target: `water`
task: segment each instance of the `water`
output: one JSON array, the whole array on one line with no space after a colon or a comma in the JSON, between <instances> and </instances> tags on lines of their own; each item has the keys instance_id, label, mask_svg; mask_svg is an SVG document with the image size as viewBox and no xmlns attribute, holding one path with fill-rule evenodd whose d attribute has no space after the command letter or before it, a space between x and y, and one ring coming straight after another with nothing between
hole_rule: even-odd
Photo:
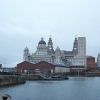
<instances>
[{"instance_id":1,"label":"water","mask_svg":"<svg viewBox=\"0 0 100 100\"><path fill-rule=\"evenodd\" d=\"M69 80L61 81L27 81L26 84L22 85L14 86L12 87L0 88L0 92L10 94L12 96L13 100L100 100L100 78L98 77L83 77L77 78L79 77L74 78L72 76Z\"/></svg>"}]
</instances>

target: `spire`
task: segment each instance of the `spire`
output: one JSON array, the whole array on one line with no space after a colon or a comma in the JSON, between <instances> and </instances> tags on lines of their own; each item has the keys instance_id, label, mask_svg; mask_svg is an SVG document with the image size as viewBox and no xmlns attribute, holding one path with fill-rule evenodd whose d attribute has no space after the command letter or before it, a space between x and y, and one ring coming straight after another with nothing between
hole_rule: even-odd
<instances>
[{"instance_id":1,"label":"spire","mask_svg":"<svg viewBox=\"0 0 100 100\"><path fill-rule=\"evenodd\" d=\"M43 37L41 37L42 42L43 41Z\"/></svg>"},{"instance_id":2,"label":"spire","mask_svg":"<svg viewBox=\"0 0 100 100\"><path fill-rule=\"evenodd\" d=\"M52 39L50 35L48 44L53 44L52 41Z\"/></svg>"},{"instance_id":3,"label":"spire","mask_svg":"<svg viewBox=\"0 0 100 100\"><path fill-rule=\"evenodd\" d=\"M23 50L25 51L29 51L28 47L26 46L27 47Z\"/></svg>"},{"instance_id":4,"label":"spire","mask_svg":"<svg viewBox=\"0 0 100 100\"><path fill-rule=\"evenodd\" d=\"M78 42L77 37L76 37L74 41L73 48L74 49L72 50L77 49Z\"/></svg>"}]
</instances>

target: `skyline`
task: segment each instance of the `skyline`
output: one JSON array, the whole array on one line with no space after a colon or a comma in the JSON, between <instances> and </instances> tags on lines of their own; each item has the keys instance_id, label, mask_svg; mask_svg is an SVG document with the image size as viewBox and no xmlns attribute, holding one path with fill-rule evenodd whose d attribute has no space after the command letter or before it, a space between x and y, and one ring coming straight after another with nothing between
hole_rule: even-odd
<instances>
[{"instance_id":1,"label":"skyline","mask_svg":"<svg viewBox=\"0 0 100 100\"><path fill-rule=\"evenodd\" d=\"M26 46L29 48L30 52L35 52L36 48L37 45L41 38L42 36L46 42L47 42L50 35L51 35L54 45L54 49L58 46L63 50L72 50L74 40L75 36L85 36L87 41L87 55L93 56L97 57L97 55L100 51L100 47L99 43L100 41L99 36L100 30L99 25L100 27L100 16L99 12L100 6L100 1L98 0L77 0L77 3L76 0L64 0L60 1L56 0L47 0L49 1L43 0L36 0L38 1L32 0L19 0L15 1L11 0L7 1L8 0L2 1L0 0L0 15L1 13L0 20L0 49L1 47L0 54L0 63L4 64L5 66L10 67L14 66L21 61L22 61L23 57L23 51Z\"/></svg>"}]
</instances>

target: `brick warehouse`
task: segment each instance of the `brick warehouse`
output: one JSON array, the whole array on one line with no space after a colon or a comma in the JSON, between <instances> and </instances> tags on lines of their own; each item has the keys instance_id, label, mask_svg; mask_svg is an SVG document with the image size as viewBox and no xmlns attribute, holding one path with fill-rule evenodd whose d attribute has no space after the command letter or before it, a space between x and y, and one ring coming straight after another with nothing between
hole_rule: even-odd
<instances>
[{"instance_id":1,"label":"brick warehouse","mask_svg":"<svg viewBox=\"0 0 100 100\"><path fill-rule=\"evenodd\" d=\"M35 64L25 61L24 62L17 64L17 72L18 74L22 74L26 73L29 74L33 74L37 72L46 73L48 73L53 72L55 67L54 66L54 65L47 62L43 61L40 62Z\"/></svg>"},{"instance_id":2,"label":"brick warehouse","mask_svg":"<svg viewBox=\"0 0 100 100\"><path fill-rule=\"evenodd\" d=\"M95 57L91 56L87 56L86 60L87 64L87 70L92 70L96 69L96 66Z\"/></svg>"}]
</instances>

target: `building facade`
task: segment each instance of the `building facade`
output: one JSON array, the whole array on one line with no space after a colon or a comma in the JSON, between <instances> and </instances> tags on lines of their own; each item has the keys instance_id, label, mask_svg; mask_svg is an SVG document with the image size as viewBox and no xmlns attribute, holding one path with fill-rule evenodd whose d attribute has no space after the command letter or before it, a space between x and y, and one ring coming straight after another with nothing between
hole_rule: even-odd
<instances>
[{"instance_id":1,"label":"building facade","mask_svg":"<svg viewBox=\"0 0 100 100\"><path fill-rule=\"evenodd\" d=\"M70 69L64 66L60 65L55 65L44 61L40 61L40 62L35 64L25 61L23 62L22 62L18 64L17 65L17 73L20 74L40 74L38 73L44 74L57 73L69 73L70 71Z\"/></svg>"},{"instance_id":2,"label":"building facade","mask_svg":"<svg viewBox=\"0 0 100 100\"><path fill-rule=\"evenodd\" d=\"M46 45L46 43L43 39L42 37L38 44L36 52L31 54L29 53L29 49L26 47L24 51L24 61L27 61L33 63L37 63L41 61L46 61L50 63L54 63L54 54L53 45L51 37L50 36L48 43L48 45Z\"/></svg>"},{"instance_id":3,"label":"building facade","mask_svg":"<svg viewBox=\"0 0 100 100\"><path fill-rule=\"evenodd\" d=\"M87 70L95 70L96 68L96 66L95 57L91 56L87 56L86 63L87 61Z\"/></svg>"},{"instance_id":4,"label":"building facade","mask_svg":"<svg viewBox=\"0 0 100 100\"><path fill-rule=\"evenodd\" d=\"M17 65L17 73L20 74L38 74L36 73L46 74L54 72L55 67L53 66L56 66L52 64L44 61L40 61L40 62L35 64L25 61L23 62L22 62L18 64Z\"/></svg>"},{"instance_id":5,"label":"building facade","mask_svg":"<svg viewBox=\"0 0 100 100\"><path fill-rule=\"evenodd\" d=\"M100 68L100 54L98 54L97 61L97 67Z\"/></svg>"},{"instance_id":6,"label":"building facade","mask_svg":"<svg viewBox=\"0 0 100 100\"><path fill-rule=\"evenodd\" d=\"M33 63L35 64L40 62L41 61L45 61L49 63L56 64L64 65L68 67L70 66L74 66L78 67L76 66L86 67L86 39L85 37L81 37L75 38L73 45L73 49L71 51L61 50L58 46L54 51L53 45L52 38L50 37L47 44L46 43L42 37L41 39L38 43L37 49L35 53L30 54L29 49L26 47L24 51L24 58L23 56L24 61L29 61L27 62Z\"/></svg>"},{"instance_id":7,"label":"building facade","mask_svg":"<svg viewBox=\"0 0 100 100\"><path fill-rule=\"evenodd\" d=\"M72 66L77 66L75 67L79 66L77 67L83 67L84 68L85 67L86 69L86 38L84 37L79 37L77 38L79 39L75 38L73 49L73 54L74 56L72 62Z\"/></svg>"},{"instance_id":8,"label":"building facade","mask_svg":"<svg viewBox=\"0 0 100 100\"><path fill-rule=\"evenodd\" d=\"M2 72L2 64L0 64L0 72Z\"/></svg>"}]
</instances>

